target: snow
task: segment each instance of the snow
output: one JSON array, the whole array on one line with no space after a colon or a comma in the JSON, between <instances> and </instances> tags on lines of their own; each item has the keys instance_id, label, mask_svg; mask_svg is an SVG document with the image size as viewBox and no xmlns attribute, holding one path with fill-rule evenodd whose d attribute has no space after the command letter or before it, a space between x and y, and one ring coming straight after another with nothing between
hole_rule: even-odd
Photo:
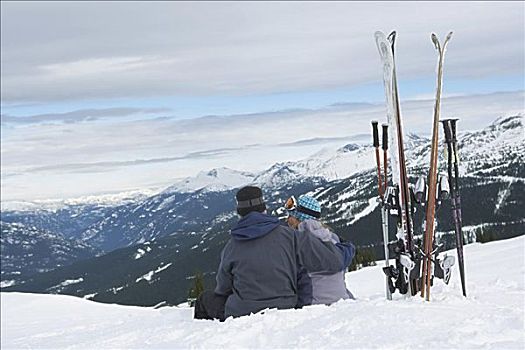
<instances>
[{"instance_id":1,"label":"snow","mask_svg":"<svg viewBox=\"0 0 525 350\"><path fill-rule=\"evenodd\" d=\"M143 188L143 189L96 195L91 195L65 199L52 199L28 201L0 201L1 211L30 211L41 210L56 211L68 205L79 205L94 204L102 206L115 206L120 204L124 204L128 202L132 202L149 197L159 192L159 188Z\"/></svg>"},{"instance_id":2,"label":"snow","mask_svg":"<svg viewBox=\"0 0 525 350\"><path fill-rule=\"evenodd\" d=\"M353 144L349 144L342 147L326 147L311 156L296 162L279 163L262 172L254 179L254 183L268 187L274 187L283 185L302 177L306 178L314 176L323 178L328 181L346 178L356 173L370 169L375 163L372 148Z\"/></svg>"},{"instance_id":3,"label":"snow","mask_svg":"<svg viewBox=\"0 0 525 350\"><path fill-rule=\"evenodd\" d=\"M62 285L60 286L65 286L78 283L83 282L83 278L79 278L77 279L66 280L60 284Z\"/></svg>"},{"instance_id":4,"label":"snow","mask_svg":"<svg viewBox=\"0 0 525 350\"><path fill-rule=\"evenodd\" d=\"M353 220L347 225L351 225L353 224L362 218L372 213L379 204L377 198L372 198L367 202L369 202L368 206L363 210L357 214L355 216Z\"/></svg>"},{"instance_id":5,"label":"snow","mask_svg":"<svg viewBox=\"0 0 525 350\"><path fill-rule=\"evenodd\" d=\"M136 253L134 257L135 260L142 258L146 253L146 252L150 252L152 250L151 247L147 246L144 248L146 249L138 248Z\"/></svg>"},{"instance_id":6,"label":"snow","mask_svg":"<svg viewBox=\"0 0 525 350\"><path fill-rule=\"evenodd\" d=\"M160 266L154 271L150 271L147 273L136 279L136 282L138 282L142 280L151 281L152 278L154 274L158 273L166 269L173 264L171 263L168 264L164 266Z\"/></svg>"},{"instance_id":7,"label":"snow","mask_svg":"<svg viewBox=\"0 0 525 350\"><path fill-rule=\"evenodd\" d=\"M1 281L0 282L0 288L6 288L16 284L16 281L14 280L3 280Z\"/></svg>"},{"instance_id":8,"label":"snow","mask_svg":"<svg viewBox=\"0 0 525 350\"><path fill-rule=\"evenodd\" d=\"M173 348L216 348L220 349L241 348L307 348L311 349L358 348L446 348L523 349L525 345L524 331L525 273L524 255L525 236L517 238L483 244L476 243L465 246L466 269L468 298L463 299L456 267L449 286L437 281L431 291L431 302L426 302L418 296L409 299L394 293L394 301L386 301L384 295L384 280L381 270L382 264L346 274L347 284L358 299L342 301L330 306L318 305L296 310L267 310L262 313L221 322L192 319L193 309L186 307L165 307L158 309L98 303L80 298L61 295L44 295L1 292L1 349L30 348L62 348L85 349L134 348L150 349Z\"/></svg>"},{"instance_id":9,"label":"snow","mask_svg":"<svg viewBox=\"0 0 525 350\"><path fill-rule=\"evenodd\" d=\"M72 279L66 280L52 287L48 288L48 290L58 290L66 286L83 282L85 280L81 277L77 279Z\"/></svg>"},{"instance_id":10,"label":"snow","mask_svg":"<svg viewBox=\"0 0 525 350\"><path fill-rule=\"evenodd\" d=\"M188 177L176 183L162 192L167 193L178 192L183 193L188 192L192 192L203 189L211 192L216 191L222 191L243 186L251 183L256 175L248 172L243 172L224 167L215 169L207 171L201 171L194 177Z\"/></svg>"}]
</instances>

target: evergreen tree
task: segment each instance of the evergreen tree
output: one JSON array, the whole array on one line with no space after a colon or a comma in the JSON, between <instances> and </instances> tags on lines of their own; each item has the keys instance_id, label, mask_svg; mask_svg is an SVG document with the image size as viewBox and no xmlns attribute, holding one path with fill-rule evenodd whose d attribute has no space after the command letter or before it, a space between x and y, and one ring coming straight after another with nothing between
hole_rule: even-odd
<instances>
[{"instance_id":1,"label":"evergreen tree","mask_svg":"<svg viewBox=\"0 0 525 350\"><path fill-rule=\"evenodd\" d=\"M193 285L190 289L188 295L188 301L190 305L190 306L194 306L195 300L201 295L205 288L204 285L204 277L202 273L203 272L197 271L195 275L194 276L194 281Z\"/></svg>"},{"instance_id":2,"label":"evergreen tree","mask_svg":"<svg viewBox=\"0 0 525 350\"><path fill-rule=\"evenodd\" d=\"M356 248L356 253L352 262L347 271L352 271L368 266L376 266L376 257L373 250L370 248Z\"/></svg>"},{"instance_id":3,"label":"evergreen tree","mask_svg":"<svg viewBox=\"0 0 525 350\"><path fill-rule=\"evenodd\" d=\"M486 231L482 228L480 228L476 230L476 242L484 243L496 240L497 238L493 233L492 231Z\"/></svg>"}]
</instances>

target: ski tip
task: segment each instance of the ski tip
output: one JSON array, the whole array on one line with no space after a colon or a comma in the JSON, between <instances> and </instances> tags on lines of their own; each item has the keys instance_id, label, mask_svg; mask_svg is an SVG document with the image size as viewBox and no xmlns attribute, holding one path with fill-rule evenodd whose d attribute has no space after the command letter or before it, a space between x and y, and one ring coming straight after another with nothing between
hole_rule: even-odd
<instances>
[{"instance_id":1,"label":"ski tip","mask_svg":"<svg viewBox=\"0 0 525 350\"><path fill-rule=\"evenodd\" d=\"M387 44L386 41L385 43L386 39L384 36L376 37L376 44L378 48L381 58L383 59L389 56L389 49Z\"/></svg>"},{"instance_id":2,"label":"ski tip","mask_svg":"<svg viewBox=\"0 0 525 350\"><path fill-rule=\"evenodd\" d=\"M381 31L376 31L374 34L375 39L378 40L380 38L386 37L385 36L385 34Z\"/></svg>"},{"instance_id":3,"label":"ski tip","mask_svg":"<svg viewBox=\"0 0 525 350\"><path fill-rule=\"evenodd\" d=\"M435 33L431 33L431 39L436 49L440 50L440 47L439 40L436 34Z\"/></svg>"},{"instance_id":4,"label":"ski tip","mask_svg":"<svg viewBox=\"0 0 525 350\"><path fill-rule=\"evenodd\" d=\"M388 40L391 42L393 42L395 40L397 33L394 29L388 36Z\"/></svg>"},{"instance_id":5,"label":"ski tip","mask_svg":"<svg viewBox=\"0 0 525 350\"><path fill-rule=\"evenodd\" d=\"M392 48L392 52L394 51L394 47L396 38L396 31L394 30L389 34L388 38L387 38Z\"/></svg>"},{"instance_id":6,"label":"ski tip","mask_svg":"<svg viewBox=\"0 0 525 350\"><path fill-rule=\"evenodd\" d=\"M443 47L445 47L451 38L453 33L451 30L447 35L444 42Z\"/></svg>"}]
</instances>

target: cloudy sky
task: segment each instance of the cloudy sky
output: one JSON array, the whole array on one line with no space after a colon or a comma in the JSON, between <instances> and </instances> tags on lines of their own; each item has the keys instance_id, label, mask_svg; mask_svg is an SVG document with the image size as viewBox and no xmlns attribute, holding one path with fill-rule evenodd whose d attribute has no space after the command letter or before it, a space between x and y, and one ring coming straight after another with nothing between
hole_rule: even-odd
<instances>
[{"instance_id":1,"label":"cloudy sky","mask_svg":"<svg viewBox=\"0 0 525 350\"><path fill-rule=\"evenodd\" d=\"M430 40L431 31L443 38L450 29L454 31L445 62L443 114L461 118L463 129L480 129L499 116L525 111L525 4L521 2L332 2L149 2L11 2L1 1L1 152L2 200L27 200L68 197L169 185L176 180L213 167L223 166L256 172L276 162L302 158L328 145L344 144L354 135L368 133L370 119L384 119L384 96L381 67L373 36L375 30L398 30L396 51L402 108L407 130L423 134L430 133L435 82L436 53Z\"/></svg>"}]
</instances>

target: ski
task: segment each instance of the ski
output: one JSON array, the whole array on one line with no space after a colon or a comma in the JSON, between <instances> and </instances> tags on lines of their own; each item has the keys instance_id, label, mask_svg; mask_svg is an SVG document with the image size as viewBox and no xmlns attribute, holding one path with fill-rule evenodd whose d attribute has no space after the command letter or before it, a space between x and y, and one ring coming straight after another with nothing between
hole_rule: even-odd
<instances>
[{"instance_id":1,"label":"ski","mask_svg":"<svg viewBox=\"0 0 525 350\"><path fill-rule=\"evenodd\" d=\"M448 119L442 120L445 137L445 141L447 145L448 155L447 166L450 187L452 214L454 223L457 254L462 290L463 295L466 297L466 287L464 267L463 240L460 196L459 187L459 159L457 151L456 123L458 119ZM452 169L452 168L454 168L454 175Z\"/></svg>"},{"instance_id":2,"label":"ski","mask_svg":"<svg viewBox=\"0 0 525 350\"><path fill-rule=\"evenodd\" d=\"M410 196L410 192L407 172L406 167L405 155L403 137L403 127L400 109L395 60L394 50L395 46L396 32L393 30L387 38L391 45L392 59L392 74L393 98L394 107L398 149L400 181L400 186L399 190L400 194L400 212L401 222L405 236L405 244L406 250L414 261L414 256L413 237ZM413 287L411 283L411 289Z\"/></svg>"},{"instance_id":3,"label":"ski","mask_svg":"<svg viewBox=\"0 0 525 350\"><path fill-rule=\"evenodd\" d=\"M384 192L386 206L397 210L398 220L397 232L396 236L398 240L394 248L396 263L396 267L384 268L386 276L395 280L394 291L396 287L404 295L410 290L411 295L415 295L417 286L417 276L413 276L415 254L413 242L413 229L411 213L410 192L406 166L403 139L403 128L400 110L394 54L396 33L394 30L388 37L379 30L375 35L376 44L379 51L383 68L383 79L385 91L387 111L387 120L392 130L390 134L390 153L392 173L392 188L386 188Z\"/></svg>"},{"instance_id":4,"label":"ski","mask_svg":"<svg viewBox=\"0 0 525 350\"><path fill-rule=\"evenodd\" d=\"M428 302L430 299L431 274L434 232L435 226L435 220L436 200L438 180L438 167L437 169L438 153L439 121L442 84L443 66L444 56L447 44L452 36L452 32L449 33L441 46L436 35L432 33L431 38L434 45L439 54L438 58L437 73L437 83L436 94L434 110L431 145L430 164L428 179L428 196L425 219L424 248L424 252L421 276L421 296L426 298Z\"/></svg>"}]
</instances>

